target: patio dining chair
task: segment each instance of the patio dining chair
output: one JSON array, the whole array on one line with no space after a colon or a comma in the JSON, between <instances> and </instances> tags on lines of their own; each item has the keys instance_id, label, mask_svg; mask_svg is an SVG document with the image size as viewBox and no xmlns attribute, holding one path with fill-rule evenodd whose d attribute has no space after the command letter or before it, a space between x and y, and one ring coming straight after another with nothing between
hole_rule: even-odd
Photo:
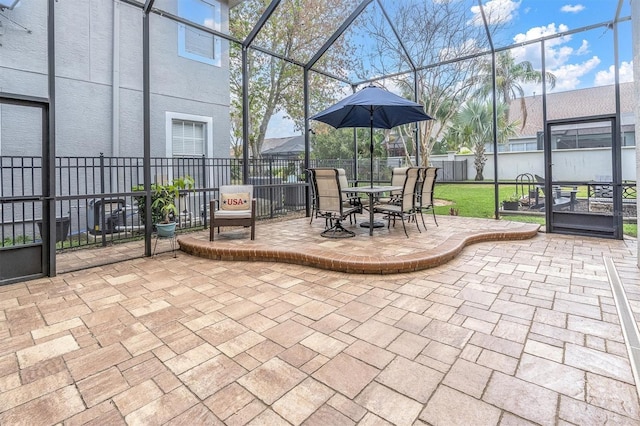
<instances>
[{"instance_id":1,"label":"patio dining chair","mask_svg":"<svg viewBox=\"0 0 640 426\"><path fill-rule=\"evenodd\" d=\"M406 178L407 171L410 167L395 167L392 169L392 173L390 185L393 186L403 186ZM383 197L378 199L377 201L384 204L391 203L397 203L400 198L402 194L402 190L397 190L390 192L388 197Z\"/></svg>"},{"instance_id":2,"label":"patio dining chair","mask_svg":"<svg viewBox=\"0 0 640 426\"><path fill-rule=\"evenodd\" d=\"M251 240L255 239L256 200L253 196L253 185L222 185L219 189L219 200L211 200L210 205L210 241L214 241L214 227L220 233L220 226L242 226L251 228Z\"/></svg>"},{"instance_id":3,"label":"patio dining chair","mask_svg":"<svg viewBox=\"0 0 640 426\"><path fill-rule=\"evenodd\" d=\"M315 169L310 167L307 171L309 175L309 179L311 195L311 209L312 209L311 213L310 224L312 223L314 218L319 217L318 203L317 190L317 185L315 177Z\"/></svg>"},{"instance_id":4,"label":"patio dining chair","mask_svg":"<svg viewBox=\"0 0 640 426\"><path fill-rule=\"evenodd\" d=\"M439 226L435 215L433 195L435 183L437 178L437 167L420 167L419 180L416 192L417 196L416 203L417 204L416 209L420 214L424 228L426 229L426 224L423 216L423 212L431 211L436 226Z\"/></svg>"},{"instance_id":5,"label":"patio dining chair","mask_svg":"<svg viewBox=\"0 0 640 426\"><path fill-rule=\"evenodd\" d=\"M350 223L355 223L356 219L356 215L363 212L363 205L362 201L360 197L357 193L344 193L344 198L343 203L346 208L356 207L349 216ZM341 168L337 168L340 185L341 190L350 186L347 178L345 169Z\"/></svg>"},{"instance_id":6,"label":"patio dining chair","mask_svg":"<svg viewBox=\"0 0 640 426\"><path fill-rule=\"evenodd\" d=\"M347 195L341 191L342 186L339 175L339 170L334 168L316 168L314 171L317 191L318 211L319 216L325 218L329 223L325 225L325 229L320 235L331 238L342 238L355 236L355 233L342 227L342 221L362 209L358 206L351 206L347 200Z\"/></svg>"},{"instance_id":7,"label":"patio dining chair","mask_svg":"<svg viewBox=\"0 0 640 426\"><path fill-rule=\"evenodd\" d=\"M405 220L409 221L413 219L419 232L421 232L416 219L416 197L415 190L418 178L419 171L419 167L409 167L405 177L401 194L397 199L394 199L387 203L380 203L374 207L374 212L385 214L388 224L389 229L392 219L395 225L396 218L402 220L403 228L406 236L409 237L406 229Z\"/></svg>"}]
</instances>

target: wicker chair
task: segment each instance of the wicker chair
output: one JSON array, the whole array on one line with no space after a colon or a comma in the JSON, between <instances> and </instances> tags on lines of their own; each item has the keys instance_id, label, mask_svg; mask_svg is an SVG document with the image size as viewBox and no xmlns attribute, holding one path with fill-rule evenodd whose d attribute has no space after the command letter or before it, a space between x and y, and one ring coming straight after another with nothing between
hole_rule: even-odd
<instances>
[{"instance_id":1,"label":"wicker chair","mask_svg":"<svg viewBox=\"0 0 640 426\"><path fill-rule=\"evenodd\" d=\"M210 241L214 241L214 228L217 228L220 234L220 226L242 226L251 228L251 240L255 239L256 200L253 196L253 185L224 185L219 188L220 200L211 200L210 205Z\"/></svg>"}]
</instances>

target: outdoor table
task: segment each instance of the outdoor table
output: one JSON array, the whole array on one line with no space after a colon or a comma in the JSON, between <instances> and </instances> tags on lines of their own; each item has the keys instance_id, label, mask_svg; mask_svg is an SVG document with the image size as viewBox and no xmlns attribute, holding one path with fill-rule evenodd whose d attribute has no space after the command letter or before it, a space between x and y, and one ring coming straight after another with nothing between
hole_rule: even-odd
<instances>
[{"instance_id":1,"label":"outdoor table","mask_svg":"<svg viewBox=\"0 0 640 426\"><path fill-rule=\"evenodd\" d=\"M354 187L342 188L341 191L347 193L359 193L368 194L369 198L369 211L370 219L368 224L370 237L373 235L374 221L374 211L373 207L374 203L374 196L387 192L394 191L400 191L404 188L401 186L365 186L361 187ZM361 226L365 226L364 222Z\"/></svg>"}]
</instances>

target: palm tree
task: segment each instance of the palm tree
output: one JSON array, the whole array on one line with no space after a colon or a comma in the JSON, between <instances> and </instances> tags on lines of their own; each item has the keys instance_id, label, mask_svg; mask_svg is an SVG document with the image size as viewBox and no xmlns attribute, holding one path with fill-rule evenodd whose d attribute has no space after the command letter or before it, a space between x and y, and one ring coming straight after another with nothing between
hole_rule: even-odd
<instances>
[{"instance_id":1,"label":"palm tree","mask_svg":"<svg viewBox=\"0 0 640 426\"><path fill-rule=\"evenodd\" d=\"M447 132L446 138L450 141L457 140L460 147L468 147L474 154L474 166L476 170L475 180L478 181L484 180L483 173L484 166L486 162L485 145L493 139L492 103L488 101L482 101L472 100L466 104L455 116L452 123ZM497 103L498 129L498 143L503 144L507 142L509 138L516 135L517 121L509 123L506 120L504 110L506 106L501 103Z\"/></svg>"},{"instance_id":2,"label":"palm tree","mask_svg":"<svg viewBox=\"0 0 640 426\"><path fill-rule=\"evenodd\" d=\"M519 97L522 116L522 129L526 125L527 112L524 95L524 91L520 84L525 83L541 83L543 74L534 68L531 62L527 61L516 63L510 51L504 51L496 54L496 79L497 99L505 105L504 112L505 118L508 122L510 101ZM493 89L492 72L492 65L490 61L485 61L480 65L480 74L473 78L474 82L480 85L476 92L476 95L486 97L491 94ZM546 71L545 76L547 82L551 88L555 87L556 81L555 75Z\"/></svg>"}]
</instances>

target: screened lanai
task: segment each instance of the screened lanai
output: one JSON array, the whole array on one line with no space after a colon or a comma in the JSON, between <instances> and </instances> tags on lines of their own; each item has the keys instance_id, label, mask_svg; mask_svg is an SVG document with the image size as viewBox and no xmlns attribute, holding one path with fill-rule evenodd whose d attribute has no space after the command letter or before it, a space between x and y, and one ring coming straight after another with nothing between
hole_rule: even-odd
<instances>
[{"instance_id":1,"label":"screened lanai","mask_svg":"<svg viewBox=\"0 0 640 426\"><path fill-rule=\"evenodd\" d=\"M3 158L3 239L11 239L3 258L28 255L38 267L18 272L20 276L55 275L56 252L86 246L104 246L124 237L145 237L144 255L151 255L153 238L151 211L138 210L137 199L151 200L151 185L185 175L195 176L195 188L182 199L180 220L188 227L206 227L208 203L221 183L248 182L260 186L264 218L293 211L309 211L306 169L314 165L339 165L348 170L351 180L388 180L392 166L463 163L471 192L475 181L494 184L494 217L503 215L501 185L514 182L518 176L540 176L537 188L549 195L558 187L584 187L586 192L610 188L610 210L598 215L547 208L542 211L548 232L591 233L621 239L627 191L635 193L635 115L631 2L622 0L591 1L543 14L539 2L487 1L337 1L290 1L116 0L112 2L52 1L46 3L23 0L2 5L0 76L2 119L0 154ZM368 155L368 129L336 129L308 119L315 113L371 83L424 105L432 120L387 131L375 130L375 156ZM298 159L262 161L262 152L271 139L303 135L306 147ZM459 112L475 110L480 118L478 127L454 130ZM523 157L515 151L503 152L506 146L532 147ZM66 226L71 238L60 238L59 229Z\"/></svg>"}]
</instances>

